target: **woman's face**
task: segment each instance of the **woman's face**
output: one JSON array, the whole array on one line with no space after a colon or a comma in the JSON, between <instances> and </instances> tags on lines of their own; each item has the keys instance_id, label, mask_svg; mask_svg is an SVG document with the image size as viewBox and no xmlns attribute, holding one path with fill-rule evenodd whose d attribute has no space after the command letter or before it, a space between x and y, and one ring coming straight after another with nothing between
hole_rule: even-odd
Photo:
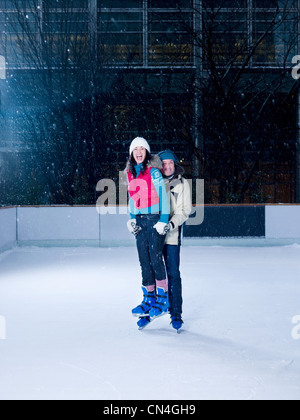
<instances>
[{"instance_id":1,"label":"woman's face","mask_svg":"<svg viewBox=\"0 0 300 420\"><path fill-rule=\"evenodd\" d=\"M133 152L133 156L135 160L138 165L144 162L146 158L146 149L143 147L136 147Z\"/></svg>"}]
</instances>

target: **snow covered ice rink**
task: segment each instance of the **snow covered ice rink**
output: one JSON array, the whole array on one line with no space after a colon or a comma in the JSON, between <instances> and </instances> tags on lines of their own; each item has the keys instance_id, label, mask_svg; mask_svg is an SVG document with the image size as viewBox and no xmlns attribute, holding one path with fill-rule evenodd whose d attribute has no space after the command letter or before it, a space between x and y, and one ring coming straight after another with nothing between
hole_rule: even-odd
<instances>
[{"instance_id":1,"label":"snow covered ice rink","mask_svg":"<svg viewBox=\"0 0 300 420\"><path fill-rule=\"evenodd\" d=\"M221 399L300 399L300 342L292 337L293 317L300 314L300 247L296 246L260 248L188 247L182 248L182 270L184 293L184 331L179 335L171 328L169 316L158 319L142 332L137 330L136 321L131 315L131 309L141 301L140 272L135 248L98 249L94 248L17 248L0 255L0 315L6 320L6 340L0 340L0 399L144 399L148 400Z\"/></svg>"}]
</instances>

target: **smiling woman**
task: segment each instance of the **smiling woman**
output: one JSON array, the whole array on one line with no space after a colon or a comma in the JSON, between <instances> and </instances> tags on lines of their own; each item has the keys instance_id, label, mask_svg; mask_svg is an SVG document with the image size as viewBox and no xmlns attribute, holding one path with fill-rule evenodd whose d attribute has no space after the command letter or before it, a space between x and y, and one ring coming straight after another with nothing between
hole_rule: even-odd
<instances>
[{"instance_id":1,"label":"smiling woman","mask_svg":"<svg viewBox=\"0 0 300 420\"><path fill-rule=\"evenodd\" d=\"M169 226L169 202L164 181L161 173L162 163L158 156L151 156L151 151L148 143L145 139L138 137L131 142L130 151L130 156L127 166L126 171L128 179L128 185L130 216L128 223L128 229L136 238L137 246L142 273L142 279L144 299L142 304L132 310L132 315L138 317L149 317L153 319L166 314L169 308L167 279L165 265L163 259L163 250L165 239Z\"/></svg>"},{"instance_id":2,"label":"smiling woman","mask_svg":"<svg viewBox=\"0 0 300 420\"><path fill-rule=\"evenodd\" d=\"M143 147L137 147L133 152L133 156L136 162L139 164L143 163L146 157L146 149Z\"/></svg>"}]
</instances>

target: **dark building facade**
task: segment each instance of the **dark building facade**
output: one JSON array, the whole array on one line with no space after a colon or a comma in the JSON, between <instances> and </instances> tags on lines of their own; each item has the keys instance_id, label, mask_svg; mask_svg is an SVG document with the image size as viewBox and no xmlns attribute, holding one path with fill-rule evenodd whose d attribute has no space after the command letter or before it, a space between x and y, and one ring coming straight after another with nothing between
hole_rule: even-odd
<instances>
[{"instance_id":1,"label":"dark building facade","mask_svg":"<svg viewBox=\"0 0 300 420\"><path fill-rule=\"evenodd\" d=\"M81 190L87 188L80 182L96 185L97 178L108 176L102 167L112 165L116 170L123 169L127 158L129 142L137 135L144 135L151 143L154 152L169 147L177 152L188 176L205 178L206 185L206 201L210 203L273 202L300 202L299 138L299 89L291 74L292 58L298 54L300 4L298 0L91 0L2 0L0 7L0 55L6 58L7 68L6 80L1 81L1 116L0 153L3 168L16 154L22 163L33 148L42 161L35 173L43 172L52 189L55 184L71 183ZM72 161L87 160L94 154L88 166L93 168L93 175L80 164L73 166L69 179L66 173ZM59 199L51 197L50 202L66 200L71 203L91 201L92 197L70 200L64 192ZM55 115L67 115L60 124L55 122ZM72 152L62 143L63 139L72 145ZM51 152L57 157L61 151L63 156L56 162ZM48 148L47 154L41 151L45 144ZM32 200L39 200L37 191Z\"/></svg>"}]
</instances>

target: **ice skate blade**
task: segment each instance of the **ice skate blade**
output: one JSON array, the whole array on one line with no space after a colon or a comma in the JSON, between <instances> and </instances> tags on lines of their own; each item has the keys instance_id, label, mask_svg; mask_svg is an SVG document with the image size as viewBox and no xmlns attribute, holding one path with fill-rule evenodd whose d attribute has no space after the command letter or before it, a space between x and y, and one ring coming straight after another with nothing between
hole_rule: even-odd
<instances>
[{"instance_id":1,"label":"ice skate blade","mask_svg":"<svg viewBox=\"0 0 300 420\"><path fill-rule=\"evenodd\" d=\"M151 318L148 313L148 315L150 318L152 323L153 319L154 320L169 314L169 312L164 312L161 314L154 317L152 317Z\"/></svg>"},{"instance_id":2,"label":"ice skate blade","mask_svg":"<svg viewBox=\"0 0 300 420\"><path fill-rule=\"evenodd\" d=\"M149 316L149 312L148 314L133 314L131 315L135 318L144 318Z\"/></svg>"},{"instance_id":3,"label":"ice skate blade","mask_svg":"<svg viewBox=\"0 0 300 420\"><path fill-rule=\"evenodd\" d=\"M146 328L147 328L150 323L150 321L148 324L142 327L140 327L139 326L138 331L142 331Z\"/></svg>"}]
</instances>

